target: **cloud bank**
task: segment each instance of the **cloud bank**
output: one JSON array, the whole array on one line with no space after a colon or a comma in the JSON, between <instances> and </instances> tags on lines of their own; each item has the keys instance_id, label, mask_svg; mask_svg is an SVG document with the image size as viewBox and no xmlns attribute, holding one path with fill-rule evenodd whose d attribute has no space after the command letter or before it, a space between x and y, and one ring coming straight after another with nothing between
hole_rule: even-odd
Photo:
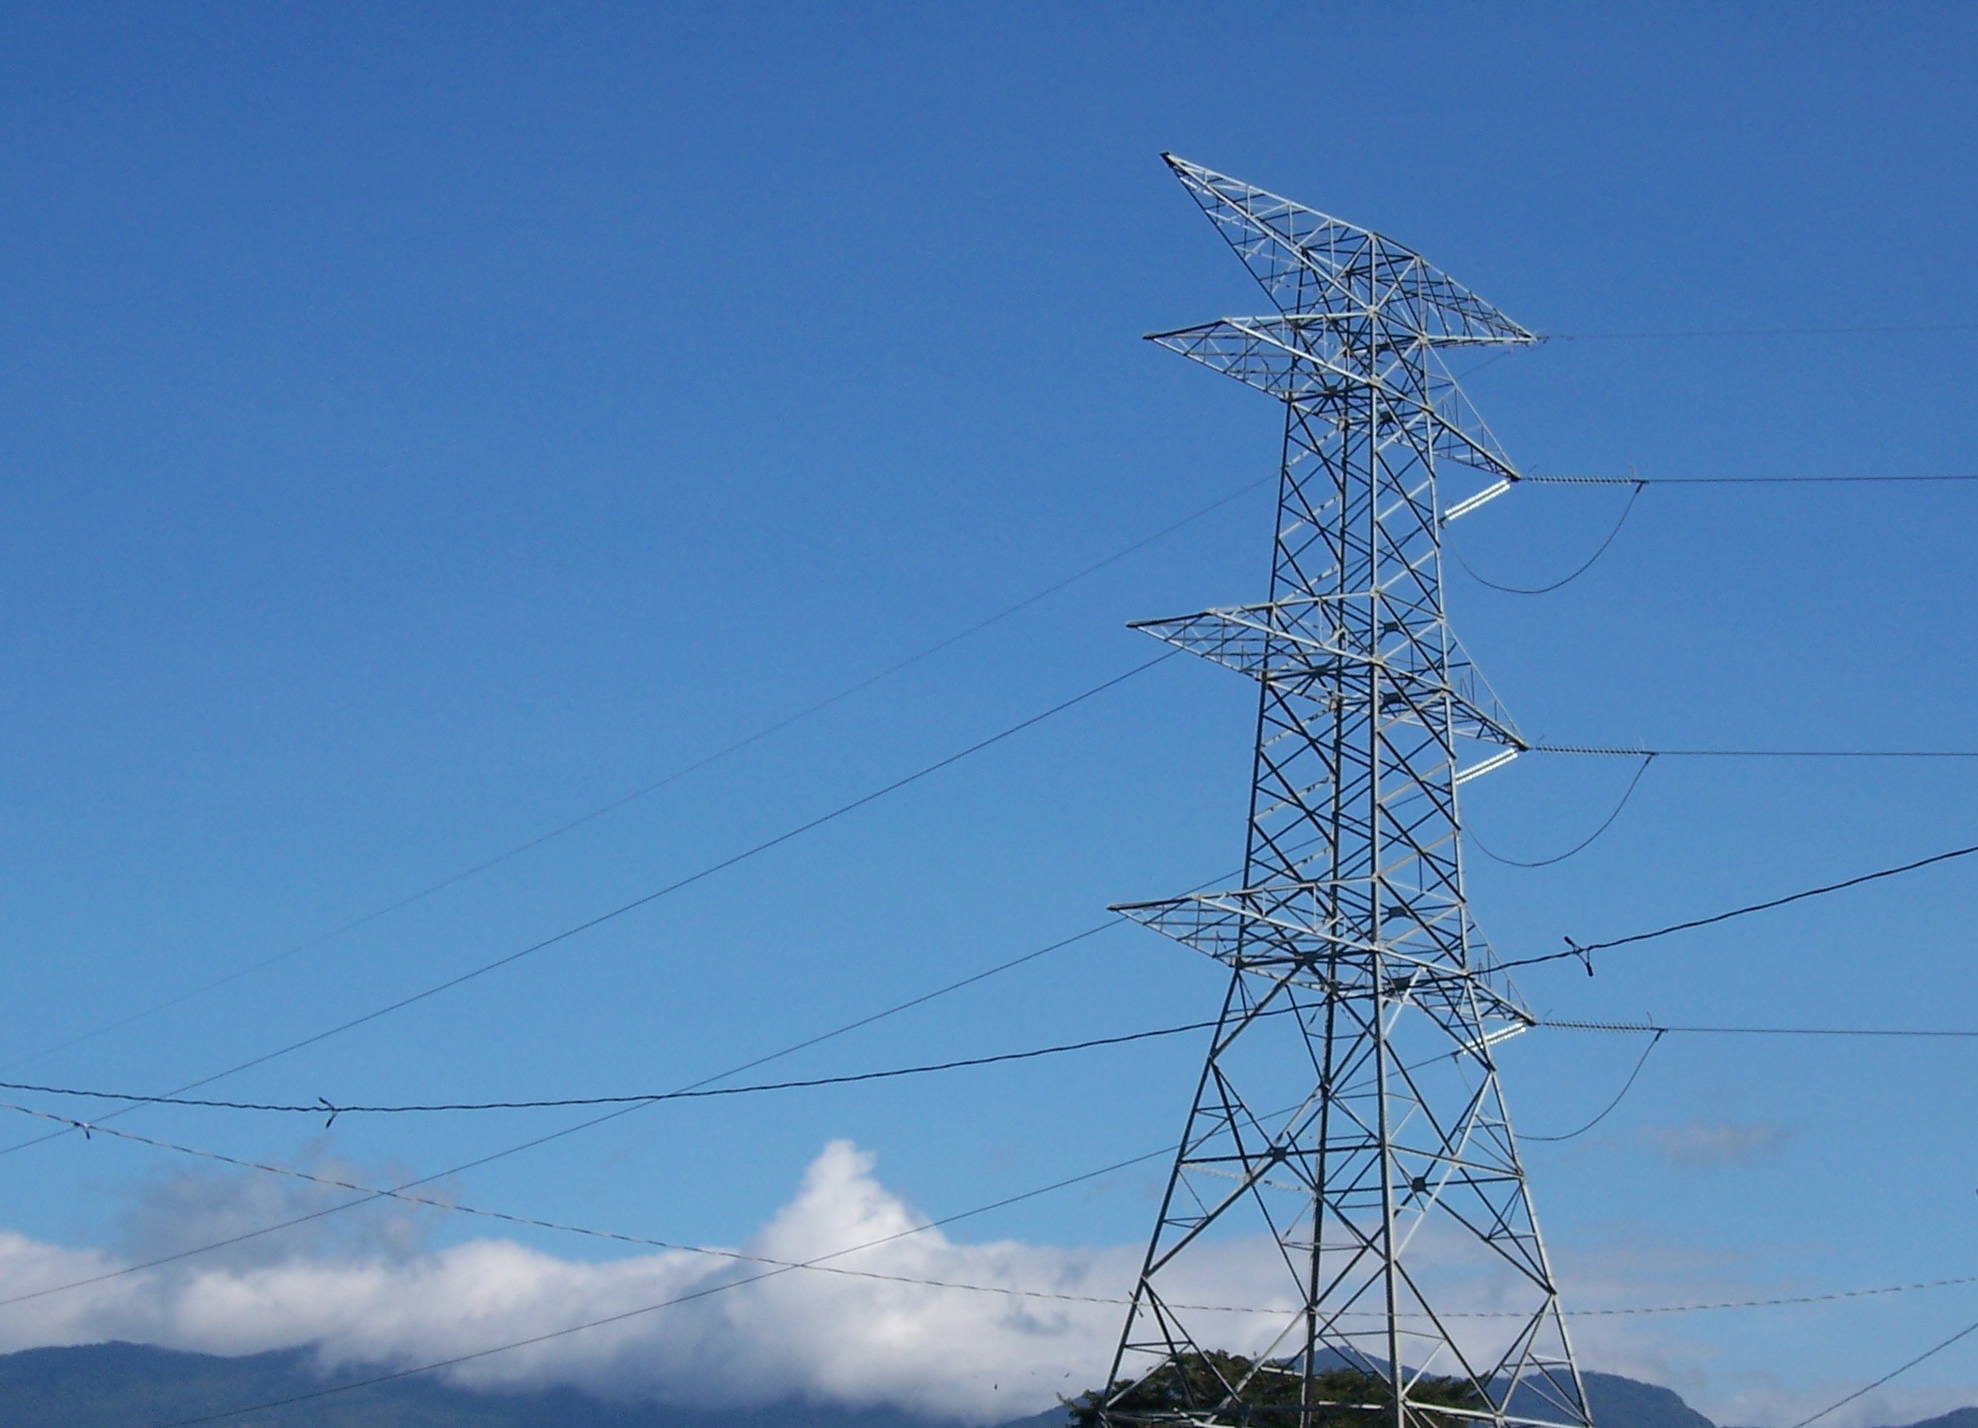
<instances>
[{"instance_id":1,"label":"cloud bank","mask_svg":"<svg viewBox=\"0 0 1978 1428\"><path fill-rule=\"evenodd\" d=\"M737 1407L803 1400L857 1407L889 1405L931 1417L989 1424L1029 1414L1096 1384L1109 1362L1137 1266L1139 1246L1087 1249L952 1241L878 1183L870 1156L841 1140L825 1147L792 1200L738 1251L772 1261L800 1262L882 1240L829 1262L853 1274L794 1270L683 1251L639 1254L603 1263L568 1260L498 1237L420 1252L420 1217L400 1210L325 1217L282 1239L263 1238L128 1274L117 1269L340 1202L335 1192L290 1189L264 1178L196 1173L166 1183L127 1219L130 1255L56 1247L0 1231L0 1299L0 1351L121 1339L228 1356L312 1345L324 1369L408 1368L534 1338L538 1343L470 1359L442 1372L459 1385L488 1389L567 1385L606 1396ZM1594 1317L1574 1323L1583 1363L1673 1385L1722 1421L1791 1422L1831 1398L1826 1384L1784 1383L1725 1362L1712 1321ZM1568 1303L1665 1302L1749 1292L1722 1264L1649 1246L1582 1253ZM1223 1347L1258 1350L1291 1310L1272 1245L1231 1239L1194 1265L1195 1280L1178 1287L1193 1302L1280 1311L1227 1316ZM1494 1308L1497 1290L1473 1240L1434 1247L1438 1303L1469 1312ZM1829 1421L1834 1428L1919 1417L1972 1399L1954 1388L1910 1391L1894 1385ZM98 1276L98 1282L36 1299L18 1296ZM1456 1319L1458 1333L1489 1333L1489 1319ZM1028 1291L1021 1297L910 1281Z\"/></svg>"},{"instance_id":2,"label":"cloud bank","mask_svg":"<svg viewBox=\"0 0 1978 1428\"><path fill-rule=\"evenodd\" d=\"M228 1356L313 1344L325 1368L362 1364L407 1368L622 1315L616 1322L467 1362L445 1372L456 1382L479 1387L570 1385L605 1394L730 1404L809 1400L856 1406L888 1404L934 1416L993 1421L1039 1410L1102 1375L1121 1319L1113 1299L1130 1289L1138 1257L1132 1250L1070 1251L1008 1242L964 1246L931 1229L830 1261L860 1275L791 1271L688 1252L645 1253L605 1263L570 1261L503 1239L481 1239L428 1253L406 1252L406 1226L374 1221L371 1243L255 1245L104 1280L86 1287L0 1307L0 1350L123 1339ZM871 1156L835 1141L813 1162L795 1198L740 1250L772 1260L801 1261L900 1234L927 1223L873 1179ZM180 1181L132 1218L142 1258L285 1217L264 1182L201 1177ZM0 1233L0 1280L9 1298L119 1269L108 1252L63 1249ZM1248 1256L1237 1253L1220 1281L1199 1286L1219 1302L1245 1303ZM919 1278L1075 1297L1016 1297L901 1282Z\"/></svg>"}]
</instances>

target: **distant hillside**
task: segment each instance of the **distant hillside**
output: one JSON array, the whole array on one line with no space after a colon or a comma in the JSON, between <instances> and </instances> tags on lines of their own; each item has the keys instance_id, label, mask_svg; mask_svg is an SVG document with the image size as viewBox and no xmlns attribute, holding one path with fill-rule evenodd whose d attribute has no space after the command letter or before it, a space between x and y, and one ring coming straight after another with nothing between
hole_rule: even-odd
<instances>
[{"instance_id":1,"label":"distant hillside","mask_svg":"<svg viewBox=\"0 0 1978 1428\"><path fill-rule=\"evenodd\" d=\"M0 1356L0 1428L146 1428L317 1391L336 1382L317 1374L307 1349L228 1358L123 1343L38 1349ZM237 1422L256 1428L934 1428L927 1421L892 1410L858 1411L798 1404L745 1412L608 1403L572 1390L511 1394L476 1393L421 1376L245 1415Z\"/></svg>"},{"instance_id":2,"label":"distant hillside","mask_svg":"<svg viewBox=\"0 0 1978 1428\"><path fill-rule=\"evenodd\" d=\"M0 1354L0 1428L148 1428L314 1392L337 1382L317 1374L307 1349L232 1358L180 1352L142 1345L113 1343ZM891 1409L861 1411L800 1403L740 1411L605 1402L573 1390L502 1394L473 1392L421 1376L245 1415L237 1421L244 1428L953 1428ZM1584 1378L1598 1428L1716 1428L1669 1389L1611 1374L1589 1373ZM1978 1428L1978 1408L1964 1408L1909 1428ZM1002 1428L1054 1428L1064 1420L1055 1409Z\"/></svg>"}]
</instances>

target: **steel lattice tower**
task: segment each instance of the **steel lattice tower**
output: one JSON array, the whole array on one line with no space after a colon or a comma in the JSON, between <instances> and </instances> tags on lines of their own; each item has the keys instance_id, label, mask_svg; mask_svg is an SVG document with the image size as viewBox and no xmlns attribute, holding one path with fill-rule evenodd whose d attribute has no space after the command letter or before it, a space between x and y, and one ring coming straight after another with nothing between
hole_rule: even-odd
<instances>
[{"instance_id":1,"label":"steel lattice tower","mask_svg":"<svg viewBox=\"0 0 1978 1428\"><path fill-rule=\"evenodd\" d=\"M1457 1420L1592 1428L1494 1064L1495 1044L1531 1024L1467 916L1456 788L1517 755L1523 741L1449 630L1442 597L1441 527L1519 478L1448 374L1439 351L1538 340L1415 254L1387 239L1171 156L1167 161L1279 310L1156 335L1151 339L1283 401L1286 421L1269 601L1135 626L1253 677L1262 686L1242 886L1116 909L1227 964L1234 970L1117 1354L1102 1415L1110 1423L1447 1426ZM1199 1303L1212 1244L1250 1233L1285 1275L1270 1332ZM1251 1365L1207 1353L1236 1337L1256 1356ZM1459 1272L1466 1315L1449 1313Z\"/></svg>"}]
</instances>

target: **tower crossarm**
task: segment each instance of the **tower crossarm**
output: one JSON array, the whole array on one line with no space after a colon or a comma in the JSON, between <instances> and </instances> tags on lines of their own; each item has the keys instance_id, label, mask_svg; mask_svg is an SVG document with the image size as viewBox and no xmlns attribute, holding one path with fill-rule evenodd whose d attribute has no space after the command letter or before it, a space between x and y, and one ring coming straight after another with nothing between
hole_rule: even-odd
<instances>
[{"instance_id":1,"label":"tower crossarm","mask_svg":"<svg viewBox=\"0 0 1978 1428\"><path fill-rule=\"evenodd\" d=\"M1370 671L1381 674L1383 709L1397 721L1424 723L1421 711L1446 701L1458 736L1521 749L1528 747L1499 700L1442 619L1432 617L1424 626L1395 621L1383 646L1369 649L1355 637L1343 612L1368 598L1295 596L1258 605L1209 609L1181 616L1135 622L1130 627L1261 681L1280 686L1335 711L1370 700Z\"/></svg>"},{"instance_id":2,"label":"tower crossarm","mask_svg":"<svg viewBox=\"0 0 1978 1428\"><path fill-rule=\"evenodd\" d=\"M1281 312L1298 314L1379 315L1392 327L1433 345L1530 344L1542 340L1406 247L1386 237L1170 154L1165 160Z\"/></svg>"},{"instance_id":3,"label":"tower crossarm","mask_svg":"<svg viewBox=\"0 0 1978 1428\"><path fill-rule=\"evenodd\" d=\"M1533 1017L1507 988L1498 986L1501 974L1451 961L1445 945L1416 946L1405 938L1372 939L1342 928L1301 920L1298 903L1309 905L1317 887L1309 884L1190 893L1171 898L1113 905L1108 909L1241 971L1288 971L1297 986L1328 996L1347 997L1379 992L1396 1001L1479 996L1489 1012L1525 1028Z\"/></svg>"},{"instance_id":4,"label":"tower crossarm","mask_svg":"<svg viewBox=\"0 0 1978 1428\"><path fill-rule=\"evenodd\" d=\"M1391 342L1378 322L1355 334L1347 324L1298 316L1226 317L1201 325L1150 335L1147 339L1281 400L1323 411L1353 407L1356 395L1375 391L1392 409L1395 420L1385 439L1390 443L1409 440L1443 460L1454 461L1497 479L1516 482L1521 475L1418 339L1406 334L1400 343Z\"/></svg>"}]
</instances>

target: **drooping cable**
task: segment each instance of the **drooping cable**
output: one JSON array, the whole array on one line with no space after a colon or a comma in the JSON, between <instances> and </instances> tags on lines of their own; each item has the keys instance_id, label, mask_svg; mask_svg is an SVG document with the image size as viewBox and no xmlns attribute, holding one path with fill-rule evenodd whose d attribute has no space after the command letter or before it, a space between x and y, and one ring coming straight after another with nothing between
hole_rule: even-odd
<instances>
[{"instance_id":1,"label":"drooping cable","mask_svg":"<svg viewBox=\"0 0 1978 1428\"><path fill-rule=\"evenodd\" d=\"M326 1117L326 1127L339 1116L482 1112L656 1104L670 1101L729 1097L857 1084L998 1065L1162 1038L1215 1027L1216 1020L1204 1021L994 1054L869 1071L732 1086L658 1092L522 1100L389 1104L346 1104L319 1097L315 1103L276 1103L145 1095L52 1085L0 1081L0 1090L125 1103ZM1710 1026L1670 1026L1652 1022L1635 1023L1540 1019L1534 1027L1651 1035L1655 1040L1667 1034L1706 1034L1832 1037L1978 1039L1978 1031L1964 1030ZM1522 1136L1529 1141L1570 1140L1606 1116L1634 1084L1632 1074L1612 1104L1587 1126L1564 1136ZM50 1112L47 1117L88 1134L102 1128L100 1123ZM1289 1008L1259 1012L1259 1016L1283 1015Z\"/></svg>"},{"instance_id":2,"label":"drooping cable","mask_svg":"<svg viewBox=\"0 0 1978 1428\"><path fill-rule=\"evenodd\" d=\"M1445 539L1444 548L1453 555L1461 569L1473 580L1491 590L1515 595L1534 596L1552 593L1569 584L1591 569L1608 550L1626 523L1646 483L1637 480L1619 516L1605 537L1586 560L1566 575L1548 584L1536 587L1522 587L1499 583L1480 575L1470 564L1453 542Z\"/></svg>"},{"instance_id":3,"label":"drooping cable","mask_svg":"<svg viewBox=\"0 0 1978 1428\"><path fill-rule=\"evenodd\" d=\"M71 1289L216 1251L373 1203L381 1198L405 1198L410 1191L564 1139L645 1109L647 1102L636 1102L613 1108L586 1119L389 1188L363 1190L359 1197L192 1247L152 1260L38 1292L35 1296ZM1063 947L1075 944L1128 921L1117 915L1080 932L944 986L686 1084L683 1091L710 1086L997 975ZM113 1131L102 1123L123 1112L115 1112L92 1124L92 1131L129 1137L129 1133ZM67 1127L53 1135L73 1134L75 1129Z\"/></svg>"},{"instance_id":4,"label":"drooping cable","mask_svg":"<svg viewBox=\"0 0 1978 1428\"><path fill-rule=\"evenodd\" d=\"M1547 1136L1523 1135L1520 1140L1548 1143L1557 1143L1571 1140L1592 1130L1618 1108L1638 1079L1650 1056L1662 1037L1658 1031L1650 1040L1620 1089L1608 1104L1590 1120L1573 1131L1564 1134Z\"/></svg>"},{"instance_id":5,"label":"drooping cable","mask_svg":"<svg viewBox=\"0 0 1978 1428\"><path fill-rule=\"evenodd\" d=\"M182 993L81 1032L61 1042L0 1065L0 1070L9 1070L87 1042L173 1008L385 918L499 866L642 799L820 713L976 635L1202 519L1277 478L1273 475L1254 480L1059 580L823 698L561 824L409 894Z\"/></svg>"},{"instance_id":6,"label":"drooping cable","mask_svg":"<svg viewBox=\"0 0 1978 1428\"><path fill-rule=\"evenodd\" d=\"M270 1103L144 1095L1 1081L0 1090L129 1103L254 1112L326 1116L326 1125L341 1115L455 1113L659 1104L668 1101L733 1097L782 1091L858 1084L1011 1063L1174 1036L1216 1027L1217 1019L980 1056L853 1073L762 1083L659 1092L521 1100L414 1104L342 1104L319 1098L316 1104ZM55 1116L88 1135L98 1123ZM1257 1013L1261 1016L1281 1015L1286 1009Z\"/></svg>"},{"instance_id":7,"label":"drooping cable","mask_svg":"<svg viewBox=\"0 0 1978 1428\"><path fill-rule=\"evenodd\" d=\"M1472 845L1493 861L1509 866L1530 869L1548 867L1569 859L1592 845L1618 820L1656 755L1651 753L1642 755L1642 760L1619 800L1605 819L1585 838L1564 852L1552 857L1536 860L1521 860L1505 857L1493 851L1470 829L1464 829Z\"/></svg>"},{"instance_id":8,"label":"drooping cable","mask_svg":"<svg viewBox=\"0 0 1978 1428\"><path fill-rule=\"evenodd\" d=\"M464 972L353 1018L172 1089L166 1095L178 1095L301 1050L434 997L629 914L834 821L1004 741L1121 684L1172 658L1179 651L1170 650L917 770L784 831L598 915ZM41 1142L42 1137L0 1149L2 1155Z\"/></svg>"},{"instance_id":9,"label":"drooping cable","mask_svg":"<svg viewBox=\"0 0 1978 1428\"><path fill-rule=\"evenodd\" d=\"M373 1203L382 1198L412 1198L410 1191L555 1142L642 1110L650 1103L636 1102L612 1108L586 1119L389 1188L358 1187L359 1197L168 1254L159 1258L36 1292L31 1298L81 1287L219 1250ZM974 984L1126 922L1117 915L1100 924L944 986L683 1085L681 1091L710 1086ZM119 1112L93 1123L90 1131L140 1141L145 1139L104 1125ZM29 1112L45 1119L66 1120L51 1113ZM56 1136L75 1133L73 1122L68 1123ZM290 1173L266 1166L276 1174Z\"/></svg>"}]
</instances>

